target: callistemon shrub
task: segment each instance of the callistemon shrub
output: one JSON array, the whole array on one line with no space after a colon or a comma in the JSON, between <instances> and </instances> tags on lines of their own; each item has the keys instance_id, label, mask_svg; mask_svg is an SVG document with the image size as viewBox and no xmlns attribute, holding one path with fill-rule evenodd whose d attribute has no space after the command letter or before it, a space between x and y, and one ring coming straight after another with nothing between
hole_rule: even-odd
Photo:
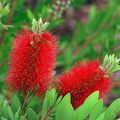
<instances>
[{"instance_id":1,"label":"callistemon shrub","mask_svg":"<svg viewBox=\"0 0 120 120\"><path fill-rule=\"evenodd\" d=\"M14 40L12 50L10 54L10 66L7 77L6 81L9 92L16 93L6 98L6 100L0 96L0 120L85 120L89 117L92 120L114 120L117 114L120 109L120 99L118 99L112 103L110 107L106 111L104 110L102 97L108 93L111 84L110 75L114 72L120 69L119 61L114 55L110 56L106 55L104 59L102 66L98 60L92 61L88 61L85 63L80 62L67 72L61 75L56 75L54 79L53 75L56 62L57 48L57 43L56 38L50 33L44 31L48 24L49 23L43 23L41 19L37 22L34 18L33 23L32 30L26 29L22 30L21 32L17 34Z\"/></svg>"},{"instance_id":2,"label":"callistemon shrub","mask_svg":"<svg viewBox=\"0 0 120 120\"><path fill-rule=\"evenodd\" d=\"M8 73L7 81L8 87L15 91L19 91L21 90L25 93L29 92L30 91L34 91L38 93L36 94L42 95L48 88L50 84L54 70L56 58L57 50L57 43L55 37L51 34L47 32L43 32L41 35L37 33L36 34L31 31L27 29L26 29L21 32L23 33L18 33L14 41L12 51L10 54L10 61L11 59L10 65L10 69Z\"/></svg>"},{"instance_id":3,"label":"callistemon shrub","mask_svg":"<svg viewBox=\"0 0 120 120\"><path fill-rule=\"evenodd\" d=\"M22 90L25 93L32 91L40 95L43 95L49 87L51 83L53 77L53 73L55 65L57 50L57 43L55 38L52 34L47 32L43 32L42 34L35 33L27 29L23 29L22 33L18 33L14 41L12 50L10 54L10 58L11 60L10 65L10 69L8 73L7 82L8 86L14 91L18 91ZM68 93L71 93L71 102L73 106L75 109L81 105L90 94L98 90L100 91L100 96L103 97L103 95L107 93L109 89L110 81L109 77L106 75L105 70L102 69L98 61L89 61L85 64L81 63L79 63L70 70L57 78L56 87L62 96L64 96Z\"/></svg>"}]
</instances>

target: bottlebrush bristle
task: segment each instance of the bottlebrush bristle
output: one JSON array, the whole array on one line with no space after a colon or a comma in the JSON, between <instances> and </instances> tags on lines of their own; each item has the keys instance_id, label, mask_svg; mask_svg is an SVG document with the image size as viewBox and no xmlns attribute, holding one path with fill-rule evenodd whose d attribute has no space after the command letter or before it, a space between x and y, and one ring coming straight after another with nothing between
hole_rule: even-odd
<instances>
[{"instance_id":1,"label":"bottlebrush bristle","mask_svg":"<svg viewBox=\"0 0 120 120\"><path fill-rule=\"evenodd\" d=\"M90 61L86 64L84 64L80 63L72 68L70 71L58 77L57 84L57 88L64 97L67 93L71 93L71 102L74 108L75 109L81 105L90 94L98 90L99 90L101 98L103 94L107 93L107 92L109 88L110 83L110 79L106 76L104 70L101 69L98 61L94 61L92 62Z\"/></svg>"},{"instance_id":2,"label":"bottlebrush bristle","mask_svg":"<svg viewBox=\"0 0 120 120\"><path fill-rule=\"evenodd\" d=\"M10 65L10 69L8 73L8 77L6 81L8 85L14 89L16 91L22 90L26 93L32 90L33 90L38 93L36 94L42 95L48 88L50 84L50 82L52 78L52 74L54 70L56 58L57 50L57 43L55 38L52 34L45 32L41 34L41 36L38 35L33 33L32 31L28 31L27 29L22 32L22 33L17 35L14 42L12 51L10 55L11 60Z\"/></svg>"}]
</instances>

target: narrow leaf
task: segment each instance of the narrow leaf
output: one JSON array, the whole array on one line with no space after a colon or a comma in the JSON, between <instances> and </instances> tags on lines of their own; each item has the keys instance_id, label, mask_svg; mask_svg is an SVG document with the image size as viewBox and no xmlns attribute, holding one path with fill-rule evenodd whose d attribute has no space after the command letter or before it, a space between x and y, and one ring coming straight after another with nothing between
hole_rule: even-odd
<instances>
[{"instance_id":1,"label":"narrow leaf","mask_svg":"<svg viewBox=\"0 0 120 120\"><path fill-rule=\"evenodd\" d=\"M106 111L105 113L104 120L114 120L117 114L120 110L120 98L116 100L109 106L109 107Z\"/></svg>"},{"instance_id":2,"label":"narrow leaf","mask_svg":"<svg viewBox=\"0 0 120 120\"><path fill-rule=\"evenodd\" d=\"M26 112L27 119L30 120L38 120L38 117L36 113L30 108L28 108Z\"/></svg>"},{"instance_id":3,"label":"narrow leaf","mask_svg":"<svg viewBox=\"0 0 120 120\"><path fill-rule=\"evenodd\" d=\"M96 119L101 113L103 109L103 101L101 100L99 100L93 107L90 113L90 120L96 120Z\"/></svg>"},{"instance_id":4,"label":"narrow leaf","mask_svg":"<svg viewBox=\"0 0 120 120\"><path fill-rule=\"evenodd\" d=\"M70 94L67 94L62 100L61 102L56 109L56 114L55 118L57 118L54 120L64 120L62 119L67 120L74 120L74 110L70 102Z\"/></svg>"},{"instance_id":5,"label":"narrow leaf","mask_svg":"<svg viewBox=\"0 0 120 120\"><path fill-rule=\"evenodd\" d=\"M96 92L92 93L86 100L83 104L84 105L81 105L78 109L77 107L75 116L76 120L84 120L90 113L93 107L96 103L97 101L98 103L99 93L97 90Z\"/></svg>"}]
</instances>

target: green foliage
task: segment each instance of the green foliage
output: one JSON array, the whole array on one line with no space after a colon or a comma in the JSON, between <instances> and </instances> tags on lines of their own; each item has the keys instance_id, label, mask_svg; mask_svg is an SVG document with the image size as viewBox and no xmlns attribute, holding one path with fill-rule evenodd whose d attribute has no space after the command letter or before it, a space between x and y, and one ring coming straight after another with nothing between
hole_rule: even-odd
<instances>
[{"instance_id":1,"label":"green foliage","mask_svg":"<svg viewBox=\"0 0 120 120\"><path fill-rule=\"evenodd\" d=\"M35 34L37 32L41 33L46 29L49 24L48 22L43 23L41 18L37 21L34 19L33 18L32 25L32 30Z\"/></svg>"},{"instance_id":2,"label":"green foliage","mask_svg":"<svg viewBox=\"0 0 120 120\"><path fill-rule=\"evenodd\" d=\"M76 61L81 60L86 57L90 59L100 58L102 59L105 54L111 53L111 49L119 58L120 54L119 49L116 50L115 48L119 43L119 38L117 37L120 31L119 27L120 23L119 10L119 2L116 0L110 0L105 8L106 9L102 9L98 10L96 5L91 5L90 8L87 21L83 23L76 21L76 25L74 30L73 33L68 36L64 35L65 36L60 36L60 42L59 40L60 47L60 51L66 51L59 54L57 63L57 67L63 68L61 69L66 69L72 66ZM4 59L8 58L8 54L11 48L11 42L16 32L23 28L23 26L28 26L35 17L37 19L42 18L44 22L45 21L49 22L50 23L48 28L50 31L54 31L59 25L64 25L67 21L68 20L64 17L58 19L54 19L54 17L51 17L48 21L47 19L52 9L52 0L48 0L38 1L37 5L33 9L31 6L26 0L18 0L14 10L13 15L11 19L13 27L14 28L9 28L9 30L4 37L4 41L2 45L0 45L0 51L2 51L0 59L0 63L4 61ZM70 6L73 10L76 8L78 9L86 4L86 0L72 0L72 2ZM2 71L0 68L0 77L2 74L6 74L7 67L7 63L2 67ZM6 0L7 5L11 1L7 0ZM78 48L81 48L80 51L77 51ZM3 20L4 23L6 18L6 16ZM60 33L65 30L61 30ZM0 35L1 36L2 31ZM91 40L90 42L88 41ZM64 43L64 48L63 46Z\"/></svg>"},{"instance_id":3,"label":"green foliage","mask_svg":"<svg viewBox=\"0 0 120 120\"><path fill-rule=\"evenodd\" d=\"M2 17L8 14L9 12L9 4L7 5L5 5L5 1L1 1L0 4L0 17Z\"/></svg>"},{"instance_id":4,"label":"green foliage","mask_svg":"<svg viewBox=\"0 0 120 120\"><path fill-rule=\"evenodd\" d=\"M110 0L109 2L104 9L98 10L97 6L95 5L91 5L88 14L88 18L84 23L80 22L76 22L76 25L74 31L71 36L67 37L68 36L62 36L60 40L60 46L62 46L64 44L62 43L67 44L60 50L62 51L66 51L61 53L58 57L58 65L60 66L64 66L64 68L70 68L76 61L83 60L83 58L88 58L92 60L98 58L98 59L102 59L105 55L105 54L109 54L113 53L117 55L118 57L120 56L119 52L120 54L119 48L117 49L116 47L120 44L118 35L120 32L120 30L118 26L120 25L120 16L117 14L119 14L120 4L115 0ZM66 63L67 58L68 59L72 61L70 63ZM82 15L81 10L80 12L81 14L79 15ZM68 49L71 48L71 51ZM81 0L77 1L80 2ZM66 55L67 52L67 57ZM71 54L72 52L72 56Z\"/></svg>"},{"instance_id":5,"label":"green foliage","mask_svg":"<svg viewBox=\"0 0 120 120\"><path fill-rule=\"evenodd\" d=\"M106 69L108 75L113 73L114 72L118 71L119 69L120 71L120 63L119 65L120 60L120 59L119 59L116 57L115 57L114 53L113 55L108 55L110 56L107 55L105 56L102 67L105 69Z\"/></svg>"},{"instance_id":6,"label":"green foliage","mask_svg":"<svg viewBox=\"0 0 120 120\"><path fill-rule=\"evenodd\" d=\"M5 0L1 0L0 3L0 31L2 26L3 28L7 29L9 25L4 25L1 20L2 18L2 17L6 16L9 12L10 11L9 6L9 4L6 5L5 2Z\"/></svg>"},{"instance_id":7,"label":"green foliage","mask_svg":"<svg viewBox=\"0 0 120 120\"><path fill-rule=\"evenodd\" d=\"M69 120L67 119L72 120L85 120L89 115L90 119L91 120L114 120L115 118L115 117L120 110L120 99L115 100L108 108L109 109L106 109L104 108L102 99L99 100L99 92L97 92L99 91L95 92L89 96L83 104L75 110L73 108L70 102L70 94L68 94L64 97L63 98L60 103L59 103L55 109L56 109L56 111L54 115L55 116L55 120L62 120L60 119ZM54 89L50 91L47 91L52 94L54 90L55 93L55 89ZM47 105L49 108L50 102L50 98L49 100L49 104ZM46 93L46 97L45 100L48 96ZM51 102L53 98L51 96Z\"/></svg>"},{"instance_id":8,"label":"green foliage","mask_svg":"<svg viewBox=\"0 0 120 120\"><path fill-rule=\"evenodd\" d=\"M83 104L76 109L74 110L71 104L71 98L69 92L66 96L62 97L58 97L58 95L55 89L50 89L52 90L48 90L45 96L44 101L42 112L42 115L40 116L31 108L30 107L26 109L26 113L23 115L22 115L20 106L16 112L13 112L14 110L13 106L11 105L15 104L13 100L12 100L10 105L6 102L8 101L4 101L4 98L0 99L0 119L3 120L38 120L40 117L41 119L42 120L84 120L88 118L89 116L90 120L115 120L115 118L117 114L120 110L120 99L116 99L108 108L104 108L102 99L99 99L99 92L97 91L93 93L87 98ZM21 103L18 96L15 93L12 97L12 99L14 99L15 98L17 106L17 105L21 105Z\"/></svg>"},{"instance_id":9,"label":"green foliage","mask_svg":"<svg viewBox=\"0 0 120 120\"><path fill-rule=\"evenodd\" d=\"M93 93L86 99L86 100L82 105L75 110L73 108L70 102L70 94L67 94L56 107L55 109L56 109L54 116L55 116L55 120L62 120L60 119L69 120L67 119L72 120L85 120L89 115L90 119L91 120L114 120L117 114L120 110L120 99L115 100L107 109L104 108L102 99L99 100L99 93L98 91ZM51 89L53 90L47 92L47 93L52 94L54 90L54 94L55 93L55 89ZM49 100L49 104L47 105L49 109L50 103L50 98ZM46 93L45 101L48 96ZM51 102L53 99L53 97L51 97ZM52 108L53 110L53 107Z\"/></svg>"}]
</instances>

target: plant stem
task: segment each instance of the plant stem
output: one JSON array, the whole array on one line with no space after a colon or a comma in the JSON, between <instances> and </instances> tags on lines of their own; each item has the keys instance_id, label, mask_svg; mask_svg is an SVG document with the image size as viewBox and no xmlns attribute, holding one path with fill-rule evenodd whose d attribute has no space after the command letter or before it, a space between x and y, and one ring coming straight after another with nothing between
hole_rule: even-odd
<instances>
[{"instance_id":1,"label":"plant stem","mask_svg":"<svg viewBox=\"0 0 120 120\"><path fill-rule=\"evenodd\" d=\"M29 94L29 92L26 94L24 94L23 99L22 112L23 116L25 113L25 109L28 98Z\"/></svg>"},{"instance_id":2,"label":"plant stem","mask_svg":"<svg viewBox=\"0 0 120 120\"><path fill-rule=\"evenodd\" d=\"M49 109L45 116L43 120L47 120L47 118L48 118L51 111L51 109Z\"/></svg>"},{"instance_id":3,"label":"plant stem","mask_svg":"<svg viewBox=\"0 0 120 120\"><path fill-rule=\"evenodd\" d=\"M47 112L43 120L48 120L48 118L52 109L50 108ZM41 116L38 120L42 120Z\"/></svg>"}]
</instances>

